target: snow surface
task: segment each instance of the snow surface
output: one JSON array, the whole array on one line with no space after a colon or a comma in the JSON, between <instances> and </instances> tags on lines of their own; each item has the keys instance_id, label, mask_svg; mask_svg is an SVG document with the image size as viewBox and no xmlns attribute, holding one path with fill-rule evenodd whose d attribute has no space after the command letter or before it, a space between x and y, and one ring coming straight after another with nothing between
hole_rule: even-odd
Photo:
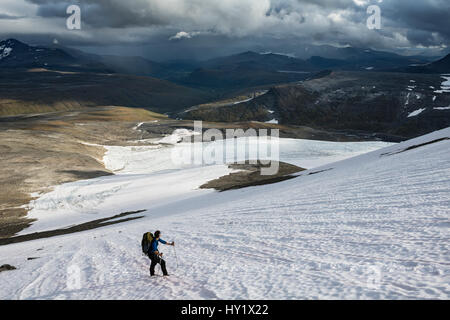
<instances>
[{"instance_id":1,"label":"snow surface","mask_svg":"<svg viewBox=\"0 0 450 320\"><path fill-rule=\"evenodd\" d=\"M141 122L137 124L133 129L135 130L139 130L139 129L144 123L145 122Z\"/></svg>"},{"instance_id":2,"label":"snow surface","mask_svg":"<svg viewBox=\"0 0 450 320\"><path fill-rule=\"evenodd\" d=\"M422 112L426 110L426 108L422 108L417 110L416 110L408 114L408 118L417 116L422 113Z\"/></svg>"},{"instance_id":3,"label":"snow surface","mask_svg":"<svg viewBox=\"0 0 450 320\"><path fill-rule=\"evenodd\" d=\"M136 186L146 175L142 173L132 174L134 163L123 164L123 171L129 173L101 179L128 179L130 189L122 199L114 196L116 208L111 208L110 216L135 203L122 204L122 200L150 196L149 201L139 200L148 211L143 219L80 233L0 247L0 264L7 263L16 266L17 270L0 273L0 299L271 299L311 299L340 298L349 299L412 298L450 299L449 215L450 195L450 140L444 140L402 152L406 148L450 136L449 128L432 134L355 157L299 173L297 178L275 184L223 192L196 191L196 196L183 198L154 206L154 191L169 192L169 187L191 178L197 181L196 174L217 175L218 166L209 166L197 171L195 167L148 174L148 181L159 175L173 175L173 179L161 186ZM172 247L163 247L172 277L150 279L148 275L149 260L140 255L140 240L143 232L161 229L164 240L176 240L178 264ZM309 150L316 151L315 157L329 153L328 160L345 154L339 143L332 145L340 154L326 149L326 143L286 141L292 149L280 146L285 158L291 157L297 161ZM96 187L90 191L80 188L85 194L96 193ZM106 180L100 180L93 184L100 188ZM116 157L115 151L110 148L108 157ZM363 144L358 144L354 149L363 149ZM28 262L27 257L40 257ZM136 150L150 154L151 150Z\"/></svg>"},{"instance_id":4,"label":"snow surface","mask_svg":"<svg viewBox=\"0 0 450 320\"><path fill-rule=\"evenodd\" d=\"M407 95L405 103L405 105L408 105L409 103L409 101L411 93L409 92Z\"/></svg>"},{"instance_id":5,"label":"snow surface","mask_svg":"<svg viewBox=\"0 0 450 320\"><path fill-rule=\"evenodd\" d=\"M197 132L192 131L194 130L182 129L176 129L173 134L170 135L159 140L158 143L163 144L176 144L184 140L183 139L183 138L188 137L200 134Z\"/></svg>"},{"instance_id":6,"label":"snow surface","mask_svg":"<svg viewBox=\"0 0 450 320\"><path fill-rule=\"evenodd\" d=\"M172 160L173 155L185 155L194 144L188 143L177 143L185 136L192 136L195 132L185 129L177 129L173 134L159 141L160 145L123 147L119 146L106 146L107 152L103 160L106 168L112 171L117 175L75 182L56 186L52 192L45 194L30 203L28 217L38 220L19 234L24 234L66 227L76 224L111 216L119 213L144 209L149 209L188 198L193 198L200 194L213 192L209 190L198 190L199 186L209 181L232 172L225 163L257 158L250 152L271 144L280 143L280 160L306 168L310 168L380 148L390 144L382 142L340 143L291 139L282 139L270 141L240 138L235 146L245 146L245 153L236 159L230 154L220 163L206 167L201 164L179 163ZM207 144L211 150L223 149L223 140ZM192 152L200 156L205 149L199 143ZM271 159L270 155L259 154L261 159ZM227 140L228 149L234 141Z\"/></svg>"},{"instance_id":7,"label":"snow surface","mask_svg":"<svg viewBox=\"0 0 450 320\"><path fill-rule=\"evenodd\" d=\"M445 79L445 81L441 83L441 89L439 90L435 90L434 93L450 93L450 75L441 75L441 77Z\"/></svg>"},{"instance_id":8,"label":"snow surface","mask_svg":"<svg viewBox=\"0 0 450 320\"><path fill-rule=\"evenodd\" d=\"M10 55L13 50L12 48L8 47L5 46L5 45L1 45L3 46L0 46L0 51L3 51L0 54L0 60L1 60L6 57Z\"/></svg>"},{"instance_id":9,"label":"snow surface","mask_svg":"<svg viewBox=\"0 0 450 320\"><path fill-rule=\"evenodd\" d=\"M243 103L248 102L254 99L253 97L250 98L234 102L233 105L235 105Z\"/></svg>"}]
</instances>

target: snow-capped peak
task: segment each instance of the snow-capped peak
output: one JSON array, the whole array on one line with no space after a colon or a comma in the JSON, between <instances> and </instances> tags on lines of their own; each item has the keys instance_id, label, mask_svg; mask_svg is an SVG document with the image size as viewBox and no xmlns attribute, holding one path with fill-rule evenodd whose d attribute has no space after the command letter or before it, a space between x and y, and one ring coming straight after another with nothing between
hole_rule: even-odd
<instances>
[{"instance_id":1,"label":"snow-capped peak","mask_svg":"<svg viewBox=\"0 0 450 320\"><path fill-rule=\"evenodd\" d=\"M11 56L13 51L17 52L17 48L20 51L21 46L26 46L26 45L15 39L9 39L1 41L0 42L0 60L1 60L9 56Z\"/></svg>"},{"instance_id":2,"label":"snow-capped peak","mask_svg":"<svg viewBox=\"0 0 450 320\"><path fill-rule=\"evenodd\" d=\"M5 58L10 55L13 50L13 49L14 48L8 47L5 45L0 45L0 59L1 61L4 57Z\"/></svg>"}]
</instances>

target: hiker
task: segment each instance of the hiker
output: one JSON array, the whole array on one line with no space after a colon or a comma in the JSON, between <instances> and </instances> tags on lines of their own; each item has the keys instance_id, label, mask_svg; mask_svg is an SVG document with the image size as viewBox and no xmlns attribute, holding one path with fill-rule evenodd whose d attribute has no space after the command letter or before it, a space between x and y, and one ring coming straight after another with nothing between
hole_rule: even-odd
<instances>
[{"instance_id":1,"label":"hiker","mask_svg":"<svg viewBox=\"0 0 450 320\"><path fill-rule=\"evenodd\" d=\"M155 275L155 267L159 262L164 276L168 276L168 273L166 269L166 265L165 260L161 259L163 254L158 251L158 243L161 242L162 244L174 246L175 244L174 242L168 243L162 239L160 238L161 234L159 230L155 232L152 242L151 240L150 248L148 253L151 260L150 273L151 277Z\"/></svg>"}]
</instances>

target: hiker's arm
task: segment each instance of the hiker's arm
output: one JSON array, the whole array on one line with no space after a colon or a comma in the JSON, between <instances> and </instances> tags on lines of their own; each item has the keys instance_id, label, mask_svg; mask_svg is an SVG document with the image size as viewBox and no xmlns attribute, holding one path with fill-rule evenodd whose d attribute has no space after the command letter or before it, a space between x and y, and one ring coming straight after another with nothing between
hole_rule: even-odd
<instances>
[{"instance_id":1,"label":"hiker's arm","mask_svg":"<svg viewBox=\"0 0 450 320\"><path fill-rule=\"evenodd\" d=\"M160 242L166 245L169 245L174 246L175 243L174 242L168 243L165 241L161 239L159 239Z\"/></svg>"}]
</instances>

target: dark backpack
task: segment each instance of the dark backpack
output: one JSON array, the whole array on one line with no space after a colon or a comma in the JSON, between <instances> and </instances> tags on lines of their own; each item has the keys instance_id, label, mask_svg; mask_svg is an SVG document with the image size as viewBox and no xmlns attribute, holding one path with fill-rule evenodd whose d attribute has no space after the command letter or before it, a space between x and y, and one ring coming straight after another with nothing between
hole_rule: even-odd
<instances>
[{"instance_id":1,"label":"dark backpack","mask_svg":"<svg viewBox=\"0 0 450 320\"><path fill-rule=\"evenodd\" d=\"M148 254L149 249L150 251L152 241L153 241L154 236L153 235L151 232L146 232L145 234L144 232L141 243L142 251L143 253Z\"/></svg>"}]
</instances>

